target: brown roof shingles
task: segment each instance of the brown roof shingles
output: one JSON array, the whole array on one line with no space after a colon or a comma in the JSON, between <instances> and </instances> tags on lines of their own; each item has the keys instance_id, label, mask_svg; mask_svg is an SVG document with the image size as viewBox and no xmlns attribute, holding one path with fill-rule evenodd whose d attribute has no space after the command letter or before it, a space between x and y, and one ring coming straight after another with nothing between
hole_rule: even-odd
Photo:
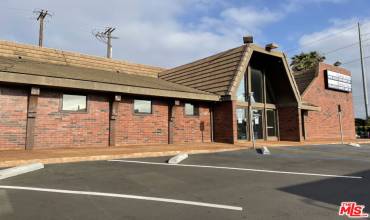
<instances>
[{"instance_id":1,"label":"brown roof shingles","mask_svg":"<svg viewBox=\"0 0 370 220\"><path fill-rule=\"evenodd\" d=\"M304 92L311 83L315 78L317 75L317 68L313 68L308 70L298 72L294 72L293 75L299 90L300 94L303 94Z\"/></svg>"},{"instance_id":2,"label":"brown roof shingles","mask_svg":"<svg viewBox=\"0 0 370 220\"><path fill-rule=\"evenodd\" d=\"M210 92L219 95L225 95L228 91L239 65L241 59L243 55L246 45L240 46L197 61L177 67L159 73L159 78L175 83L180 84L204 91Z\"/></svg>"},{"instance_id":3,"label":"brown roof shingles","mask_svg":"<svg viewBox=\"0 0 370 220\"><path fill-rule=\"evenodd\" d=\"M65 65L81 67L97 69L112 71L117 71L124 72L130 74L151 76L152 77L157 77L159 72L161 72L166 69L163 68L140 64L132 63L125 61L123 61L94 56L73 52L71 52L41 47L31 45L21 44L13 42L0 40L0 53L2 57L16 58L21 57L25 59L36 61Z\"/></svg>"}]
</instances>

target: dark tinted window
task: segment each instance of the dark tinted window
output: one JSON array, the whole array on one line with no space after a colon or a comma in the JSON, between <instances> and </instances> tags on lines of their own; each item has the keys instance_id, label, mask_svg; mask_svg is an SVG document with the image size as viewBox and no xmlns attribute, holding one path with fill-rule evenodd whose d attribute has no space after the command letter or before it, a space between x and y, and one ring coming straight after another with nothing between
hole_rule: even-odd
<instances>
[{"instance_id":1,"label":"dark tinted window","mask_svg":"<svg viewBox=\"0 0 370 220\"><path fill-rule=\"evenodd\" d=\"M274 136L278 135L276 133L276 127L277 129L276 122L276 112L277 111L273 110L270 109L266 111L267 117L267 132L268 136Z\"/></svg>"},{"instance_id":2,"label":"dark tinted window","mask_svg":"<svg viewBox=\"0 0 370 220\"><path fill-rule=\"evenodd\" d=\"M242 108L237 108L239 109L236 109L237 129L237 136L238 140L247 140L247 110Z\"/></svg>"},{"instance_id":3,"label":"dark tinted window","mask_svg":"<svg viewBox=\"0 0 370 220\"><path fill-rule=\"evenodd\" d=\"M263 90L263 75L262 71L255 69L252 68L251 71L251 88L255 102L263 103L264 101L263 95L264 97Z\"/></svg>"}]
</instances>

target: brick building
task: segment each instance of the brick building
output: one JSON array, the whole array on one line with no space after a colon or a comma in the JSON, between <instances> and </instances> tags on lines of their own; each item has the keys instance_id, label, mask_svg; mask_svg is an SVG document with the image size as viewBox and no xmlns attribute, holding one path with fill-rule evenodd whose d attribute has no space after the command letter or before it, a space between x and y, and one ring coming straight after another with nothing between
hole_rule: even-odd
<instances>
[{"instance_id":1,"label":"brick building","mask_svg":"<svg viewBox=\"0 0 370 220\"><path fill-rule=\"evenodd\" d=\"M342 111L342 130L346 139L355 139L355 134L351 92L328 89L326 71L330 70L339 74L350 75L348 70L321 63L315 71L308 74L298 73L293 75L289 68L286 57L283 53L249 43L194 62L170 69L166 69L74 53L4 41L0 41L0 149L24 149L56 147L109 146L152 144L216 142L239 143L250 141L252 134L258 140L285 140L296 141L340 138L340 129L338 115L338 104ZM253 101L247 97L253 91ZM253 117L253 124L249 123L249 117Z\"/></svg>"}]
</instances>

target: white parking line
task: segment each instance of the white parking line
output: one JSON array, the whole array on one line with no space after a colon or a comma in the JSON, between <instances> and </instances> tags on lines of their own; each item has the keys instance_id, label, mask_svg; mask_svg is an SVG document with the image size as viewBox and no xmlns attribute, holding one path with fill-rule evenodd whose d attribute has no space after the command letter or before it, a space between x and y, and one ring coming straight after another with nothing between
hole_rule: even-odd
<instances>
[{"instance_id":1,"label":"white parking line","mask_svg":"<svg viewBox=\"0 0 370 220\"><path fill-rule=\"evenodd\" d=\"M162 198L156 197L152 197L133 195L124 194L110 193L95 192L83 191L66 190L58 189L42 188L32 187L12 186L4 185L0 185L0 189L26 190L30 191L49 192L65 194L89 195L94 196L112 197L122 198L153 201L169 203L181 204L186 205L198 206L214 208L231 210L238 211L242 211L243 209L242 207L217 204L201 202L182 200Z\"/></svg>"},{"instance_id":2,"label":"white parking line","mask_svg":"<svg viewBox=\"0 0 370 220\"><path fill-rule=\"evenodd\" d=\"M311 173L298 172L280 171L271 170L257 169L239 168L231 167L215 166L201 165L181 164L169 164L165 163L149 162L142 161L124 160L108 160L110 161L117 162L132 163L147 164L156 165L173 166L190 167L207 168L220 169L233 170L246 171L257 172L274 173L285 174L300 175L313 176L328 177L341 178L358 179L362 179L362 177L360 176L353 176L333 175L329 174Z\"/></svg>"}]
</instances>

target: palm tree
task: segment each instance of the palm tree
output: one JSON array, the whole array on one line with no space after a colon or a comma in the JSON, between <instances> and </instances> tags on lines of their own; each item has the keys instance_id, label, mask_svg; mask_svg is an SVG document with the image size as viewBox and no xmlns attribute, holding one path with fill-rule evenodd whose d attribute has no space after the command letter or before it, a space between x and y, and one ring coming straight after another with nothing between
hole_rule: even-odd
<instances>
[{"instance_id":1,"label":"palm tree","mask_svg":"<svg viewBox=\"0 0 370 220\"><path fill-rule=\"evenodd\" d=\"M320 54L320 53L316 51L312 51L308 53L301 53L292 57L292 60L290 65L293 71L297 72L298 71L308 70L314 68L319 62L323 62L325 59L325 57Z\"/></svg>"}]
</instances>

